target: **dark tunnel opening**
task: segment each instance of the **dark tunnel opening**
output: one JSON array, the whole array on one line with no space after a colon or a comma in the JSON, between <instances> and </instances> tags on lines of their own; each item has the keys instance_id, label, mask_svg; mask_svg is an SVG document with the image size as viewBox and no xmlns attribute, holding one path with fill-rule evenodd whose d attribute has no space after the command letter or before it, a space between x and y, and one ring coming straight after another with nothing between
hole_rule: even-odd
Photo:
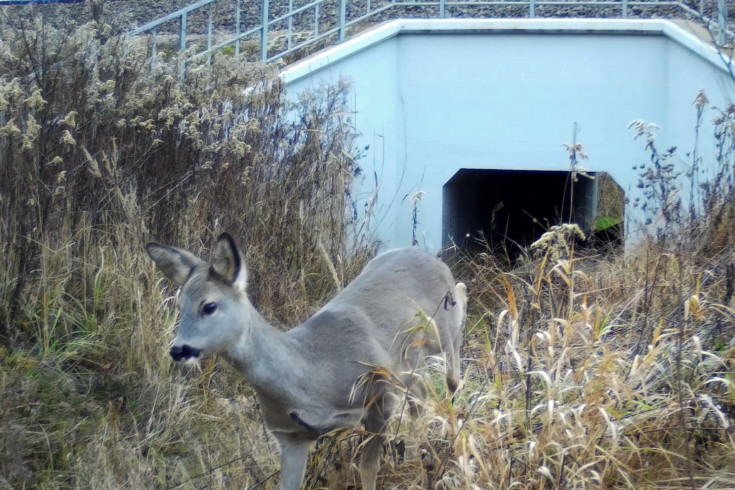
<instances>
[{"instance_id":1,"label":"dark tunnel opening","mask_svg":"<svg viewBox=\"0 0 735 490\"><path fill-rule=\"evenodd\" d=\"M494 251L505 251L515 255L522 246L530 245L552 226L562 223L577 223L588 237L596 232L598 225L598 176L605 176L614 187L618 185L605 174L590 174L591 178L579 175L574 182L569 171L539 171L483 169L461 169L443 186L443 229L444 245L456 244L466 247L475 244L489 245ZM619 214L613 221L622 230L622 203ZM622 241L622 231L618 233ZM605 226L612 222L608 219Z\"/></svg>"}]
</instances>

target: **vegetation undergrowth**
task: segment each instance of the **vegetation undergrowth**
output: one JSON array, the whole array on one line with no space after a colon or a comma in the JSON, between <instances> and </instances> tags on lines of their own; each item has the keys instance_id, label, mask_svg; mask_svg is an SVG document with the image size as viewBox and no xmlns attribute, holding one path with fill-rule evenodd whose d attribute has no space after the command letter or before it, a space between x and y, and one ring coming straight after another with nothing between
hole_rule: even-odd
<instances>
[{"instance_id":1,"label":"vegetation undergrowth","mask_svg":"<svg viewBox=\"0 0 735 490\"><path fill-rule=\"evenodd\" d=\"M320 89L295 101L287 100L274 68L222 57L211 66L190 64L185 80L178 79L178 63L151 63L143 49L105 23L99 7L92 22L60 31L44 21L52 12L41 6L2 10L0 46L0 240L4 267L0 273L0 376L4 400L0 409L0 486L36 486L101 488L175 486L204 473L211 485L245 486L265 479L275 460L247 385L237 375L212 360L199 372L173 371L166 354L174 326L173 299L175 292L158 277L142 246L153 239L200 252L224 229L239 238L245 250L254 302L277 323L292 324L303 319L335 289L335 280L349 281L370 251L370 244L344 224L351 180L359 170L352 151L353 133L345 107L346 84ZM230 460L239 461L213 473L209 470Z\"/></svg>"},{"instance_id":2,"label":"vegetation undergrowth","mask_svg":"<svg viewBox=\"0 0 735 490\"><path fill-rule=\"evenodd\" d=\"M254 304L277 324L293 324L305 318L359 271L375 245L367 238L348 189L359 168L353 154L353 133L345 107L346 86L328 87L298 101L288 101L273 69L221 56L213 65L190 65L185 80L179 80L177 62L151 64L144 50L115 32L96 8L93 22L59 31L43 22L43 8L27 8L0 12L0 237L4 266L0 273L0 487L165 488L275 488L279 479L277 448L264 426L252 391L233 369L213 358L192 372L173 368L166 351L174 330L174 290L157 275L142 246L152 238L202 253L224 229L238 238L246 255ZM652 158L639 169L653 234L627 254L592 255L576 249L573 226L557 226L510 269L489 253L450 254L456 276L470 285L470 315L465 336L462 388L449 404L440 372L429 376L422 414L414 420L399 413L392 425L379 480L383 488L444 488L735 487L733 424L735 418L733 296L735 288L732 108L718 114L718 178L693 189L686 201L669 191L678 179L695 179L695 175L676 176L667 152L657 151L654 127L641 122L632 126ZM356 485L359 432L338 432L324 439L310 458L308 487L344 488ZM698 97L700 119L708 102Z\"/></svg>"}]
</instances>

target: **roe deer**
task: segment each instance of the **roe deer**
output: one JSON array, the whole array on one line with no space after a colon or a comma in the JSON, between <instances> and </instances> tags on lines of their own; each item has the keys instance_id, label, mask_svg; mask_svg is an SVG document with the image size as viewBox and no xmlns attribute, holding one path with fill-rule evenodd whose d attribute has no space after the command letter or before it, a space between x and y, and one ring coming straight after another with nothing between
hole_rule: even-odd
<instances>
[{"instance_id":1,"label":"roe deer","mask_svg":"<svg viewBox=\"0 0 735 490\"><path fill-rule=\"evenodd\" d=\"M363 489L374 490L386 423L397 404L395 393L422 397L425 392L416 378L425 356L444 353L446 357L446 382L451 393L456 390L459 379L459 350L465 318L467 298L465 284L455 283L449 268L435 257L412 247L390 251L373 258L355 280L303 324L285 332L267 324L246 297L246 269L233 239L227 234L221 234L208 263L183 250L154 243L146 245L147 253L168 278L182 287L178 302L180 328L169 353L176 362L189 361L208 354L221 354L235 366L256 391L266 424L279 442L281 450L281 485L284 490L295 490L301 487L309 450L318 437L337 428L363 426L372 436L365 444L359 467Z\"/></svg>"}]
</instances>

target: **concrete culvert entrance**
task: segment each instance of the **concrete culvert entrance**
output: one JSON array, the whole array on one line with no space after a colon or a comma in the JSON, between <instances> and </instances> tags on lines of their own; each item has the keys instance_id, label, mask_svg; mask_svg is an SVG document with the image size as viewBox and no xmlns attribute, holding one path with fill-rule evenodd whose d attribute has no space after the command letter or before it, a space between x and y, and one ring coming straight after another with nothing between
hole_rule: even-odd
<instances>
[{"instance_id":1,"label":"concrete culvert entrance","mask_svg":"<svg viewBox=\"0 0 735 490\"><path fill-rule=\"evenodd\" d=\"M595 230L598 192L598 180L580 176L573 183L569 171L542 171L482 169L460 169L443 187L443 229L444 245L454 244L466 247L485 242L494 250L506 250L513 255L517 253L519 245L528 245L537 239L551 226L564 222L576 222L588 236Z\"/></svg>"}]
</instances>

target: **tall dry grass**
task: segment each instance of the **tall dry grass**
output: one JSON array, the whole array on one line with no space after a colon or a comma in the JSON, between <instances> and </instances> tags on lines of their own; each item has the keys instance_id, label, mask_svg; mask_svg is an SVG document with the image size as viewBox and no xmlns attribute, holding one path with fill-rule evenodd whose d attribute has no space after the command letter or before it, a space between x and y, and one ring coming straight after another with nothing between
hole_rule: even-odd
<instances>
[{"instance_id":1,"label":"tall dry grass","mask_svg":"<svg viewBox=\"0 0 735 490\"><path fill-rule=\"evenodd\" d=\"M352 276L368 244L345 223L349 185L358 169L352 154L352 132L344 106L346 84L324 88L295 102L286 99L274 68L220 56L213 66L190 65L186 79L178 80L178 62L151 65L143 49L111 29L97 9L94 22L60 32L43 19L49 10L31 7L0 12L0 240L4 265L0 274L0 377L4 399L0 413L0 486L101 488L175 486L201 472L212 485L244 485L264 479L264 469L273 467L272 449L262 443L263 430L249 392L240 379L213 362L194 373L173 372L165 355L173 326L173 291L159 279L141 247L152 238L200 251L226 228L246 246L254 299L276 322L291 323L303 318L336 287L328 270L333 263L343 281ZM208 471L232 458L240 462L217 472ZM348 247L359 253L347 256Z\"/></svg>"},{"instance_id":2,"label":"tall dry grass","mask_svg":"<svg viewBox=\"0 0 735 490\"><path fill-rule=\"evenodd\" d=\"M344 221L349 185L358 167L351 155L352 131L343 109L346 86L328 87L311 97L289 104L271 68L221 56L213 67L191 65L186 80L177 80L177 61L151 66L142 48L114 33L97 10L94 22L61 33L43 22L42 11L29 8L0 18L0 239L4 266L0 272L0 486L58 488L276 488L277 448L264 427L252 391L234 371L214 358L203 363L201 371L173 370L166 351L174 329L173 290L156 274L141 245L152 238L200 252L224 229L238 237L249 261L253 301L277 324L292 324L305 317L333 292L335 282L347 283L373 245ZM733 295L735 280L732 228L732 109L720 110L720 179L692 190L693 211L664 192L672 180L666 160L642 154L641 185L650 190L644 203L660 220L659 232L626 255L589 256L575 249L574 228L558 227L510 269L488 253L446 254L457 276L471 286L470 316L465 339L462 388L453 401L447 400L440 370L428 373L428 398L416 420L399 413L391 425L379 481L383 488L665 488L734 486ZM337 432L323 439L309 461L308 488L346 488L357 485L358 432Z\"/></svg>"},{"instance_id":3,"label":"tall dry grass","mask_svg":"<svg viewBox=\"0 0 735 490\"><path fill-rule=\"evenodd\" d=\"M728 344L735 334L732 328L726 274L718 275L709 263L705 268L692 256L683 259L662 249L659 242L648 243L626 256L585 257L573 251L574 238L569 236L565 246L551 240L539 256L511 272L500 270L491 256L480 255L463 264L475 280L473 299L476 323L468 325L472 348L467 371L465 437L469 443L456 450L473 465L469 471L456 464L455 471L480 488L577 488L620 487L635 488L730 487L734 483L731 459L733 449L733 347ZM729 251L713 261L733 261Z\"/></svg>"}]
</instances>

